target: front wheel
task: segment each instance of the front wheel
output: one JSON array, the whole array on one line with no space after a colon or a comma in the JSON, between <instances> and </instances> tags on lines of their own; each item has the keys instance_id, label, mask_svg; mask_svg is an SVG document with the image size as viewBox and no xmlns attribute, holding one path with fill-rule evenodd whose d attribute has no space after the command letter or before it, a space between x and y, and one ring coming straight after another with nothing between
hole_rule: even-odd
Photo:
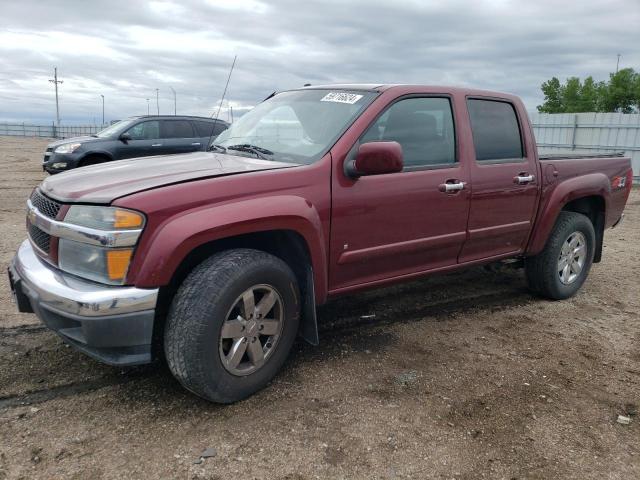
<instances>
[{"instance_id":1,"label":"front wheel","mask_svg":"<svg viewBox=\"0 0 640 480\"><path fill-rule=\"evenodd\" d=\"M231 403L242 399L263 388L276 374L286 359L296 336L299 321L300 303L299 291L295 276L287 264L278 258L264 252L246 249L235 249L213 255L193 270L180 287L174 299L168 316L164 339L167 362L171 371L184 387L203 398L220 403Z\"/></svg>"},{"instance_id":2,"label":"front wheel","mask_svg":"<svg viewBox=\"0 0 640 480\"><path fill-rule=\"evenodd\" d=\"M526 259L526 272L529 285L532 290L548 298L559 300L571 297L578 291L586 279L592 264L594 256L596 239L593 225L588 217L580 213L563 211L558 219L543 251L537 255Z\"/></svg>"}]
</instances>

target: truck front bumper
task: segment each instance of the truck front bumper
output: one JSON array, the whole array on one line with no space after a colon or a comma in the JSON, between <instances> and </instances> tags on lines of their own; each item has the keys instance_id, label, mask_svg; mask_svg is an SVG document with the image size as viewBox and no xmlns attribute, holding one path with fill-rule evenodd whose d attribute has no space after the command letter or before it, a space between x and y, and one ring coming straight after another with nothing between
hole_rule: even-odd
<instances>
[{"instance_id":1,"label":"truck front bumper","mask_svg":"<svg viewBox=\"0 0 640 480\"><path fill-rule=\"evenodd\" d=\"M134 287L107 286L83 280L60 271L40 259L35 253L30 243L27 239L22 244L9 267L9 278L19 311L35 313L46 326L62 337L65 342L94 358L110 365L122 366L148 363L152 360L151 349L153 326L158 289L141 289Z\"/></svg>"}]
</instances>

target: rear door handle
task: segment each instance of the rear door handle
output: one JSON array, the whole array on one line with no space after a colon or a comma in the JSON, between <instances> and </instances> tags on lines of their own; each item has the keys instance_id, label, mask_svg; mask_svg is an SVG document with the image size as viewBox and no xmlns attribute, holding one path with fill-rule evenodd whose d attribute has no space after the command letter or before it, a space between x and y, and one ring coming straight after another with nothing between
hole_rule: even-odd
<instances>
[{"instance_id":1,"label":"rear door handle","mask_svg":"<svg viewBox=\"0 0 640 480\"><path fill-rule=\"evenodd\" d=\"M155 147L160 147L163 145L161 144L153 144L150 146Z\"/></svg>"},{"instance_id":2,"label":"rear door handle","mask_svg":"<svg viewBox=\"0 0 640 480\"><path fill-rule=\"evenodd\" d=\"M535 180L535 176L533 175L529 175L525 173L522 173L514 177L514 183L522 185L530 183L534 181Z\"/></svg>"},{"instance_id":3,"label":"rear door handle","mask_svg":"<svg viewBox=\"0 0 640 480\"><path fill-rule=\"evenodd\" d=\"M458 180L449 180L444 183L439 185L439 191L445 193L454 193L462 190L466 187L466 183Z\"/></svg>"},{"instance_id":4,"label":"rear door handle","mask_svg":"<svg viewBox=\"0 0 640 480\"><path fill-rule=\"evenodd\" d=\"M202 144L198 142L195 143L191 143L192 146L199 146Z\"/></svg>"}]
</instances>

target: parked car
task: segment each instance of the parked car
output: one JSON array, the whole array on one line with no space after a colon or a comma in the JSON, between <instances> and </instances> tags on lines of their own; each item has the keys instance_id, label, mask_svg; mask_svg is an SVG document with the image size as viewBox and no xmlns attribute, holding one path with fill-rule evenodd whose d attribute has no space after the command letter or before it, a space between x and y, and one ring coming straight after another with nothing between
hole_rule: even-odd
<instances>
[{"instance_id":1,"label":"parked car","mask_svg":"<svg viewBox=\"0 0 640 480\"><path fill-rule=\"evenodd\" d=\"M149 156L192 152L206 150L211 136L215 137L230 126L227 122L204 117L182 116L142 116L131 118L118 122L91 136L69 138L48 144L44 155L43 170L53 174L79 167L116 160Z\"/></svg>"},{"instance_id":2,"label":"parked car","mask_svg":"<svg viewBox=\"0 0 640 480\"><path fill-rule=\"evenodd\" d=\"M189 391L215 402L235 402L263 388L282 366L298 333L311 344L318 344L315 308L333 297L428 275L511 258L523 259L530 289L548 299L565 299L575 294L585 281L593 262L601 260L604 231L620 223L633 181L629 158L614 156L539 156L524 105L516 96L479 90L420 86L333 86L284 91L261 103L218 136L210 151L148 159L126 160L47 178L27 201L29 238L21 245L10 267L10 279L20 312L33 312L65 341L97 359L113 365L143 364L164 354L172 373Z\"/></svg>"}]
</instances>

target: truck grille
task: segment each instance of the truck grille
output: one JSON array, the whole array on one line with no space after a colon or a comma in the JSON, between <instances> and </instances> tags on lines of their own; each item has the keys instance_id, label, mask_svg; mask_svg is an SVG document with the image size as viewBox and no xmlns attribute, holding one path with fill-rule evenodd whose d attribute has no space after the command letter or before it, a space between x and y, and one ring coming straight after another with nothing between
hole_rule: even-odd
<instances>
[{"instance_id":1,"label":"truck grille","mask_svg":"<svg viewBox=\"0 0 640 480\"><path fill-rule=\"evenodd\" d=\"M39 249L48 254L50 246L50 235L33 225L29 224L28 227L29 236L31 240Z\"/></svg>"},{"instance_id":2,"label":"truck grille","mask_svg":"<svg viewBox=\"0 0 640 480\"><path fill-rule=\"evenodd\" d=\"M36 189L33 193L30 200L33 206L37 208L42 214L50 218L55 219L57 216L61 207L61 204L42 195L39 190Z\"/></svg>"}]
</instances>

